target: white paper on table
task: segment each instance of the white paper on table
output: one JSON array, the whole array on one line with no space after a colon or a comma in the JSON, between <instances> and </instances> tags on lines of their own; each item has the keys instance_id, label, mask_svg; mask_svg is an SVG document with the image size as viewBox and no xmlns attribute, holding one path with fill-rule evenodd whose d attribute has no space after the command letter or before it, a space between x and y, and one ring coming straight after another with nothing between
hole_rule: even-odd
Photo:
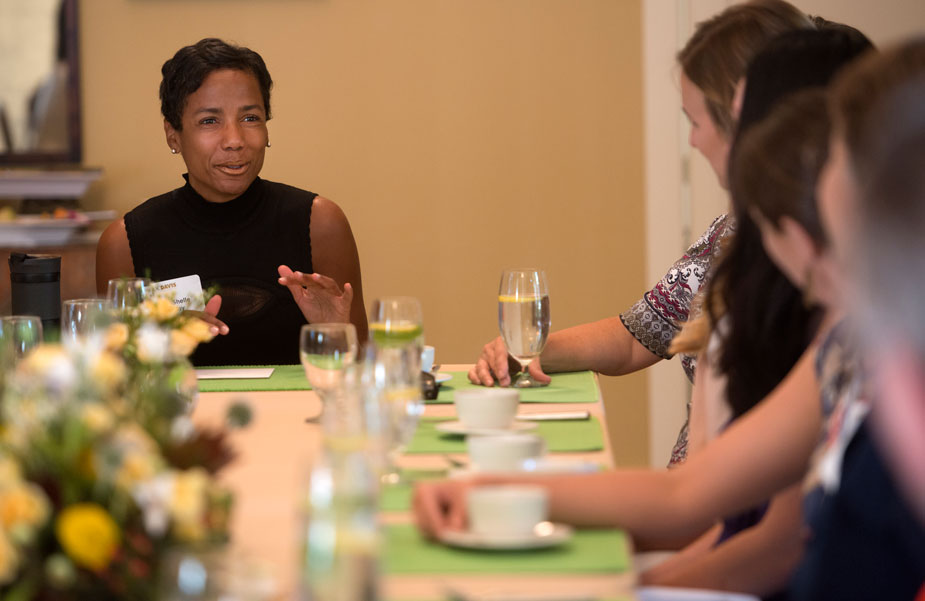
<instances>
[{"instance_id":1,"label":"white paper on table","mask_svg":"<svg viewBox=\"0 0 925 601\"><path fill-rule=\"evenodd\" d=\"M275 368L230 368L226 369L200 369L196 370L197 379L264 379L269 378L272 374Z\"/></svg>"}]
</instances>

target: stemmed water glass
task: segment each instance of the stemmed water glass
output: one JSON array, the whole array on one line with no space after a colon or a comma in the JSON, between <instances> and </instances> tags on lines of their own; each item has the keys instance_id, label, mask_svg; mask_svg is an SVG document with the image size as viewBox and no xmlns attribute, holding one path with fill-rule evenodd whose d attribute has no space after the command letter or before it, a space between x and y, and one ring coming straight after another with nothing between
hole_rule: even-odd
<instances>
[{"instance_id":1,"label":"stemmed water glass","mask_svg":"<svg viewBox=\"0 0 925 601\"><path fill-rule=\"evenodd\" d=\"M119 312L141 305L143 301L153 293L152 281L148 278L118 278L108 280L107 299L110 301L112 309Z\"/></svg>"},{"instance_id":2,"label":"stemmed water glass","mask_svg":"<svg viewBox=\"0 0 925 601\"><path fill-rule=\"evenodd\" d=\"M550 329L550 307L547 281L544 271L536 269L508 269L503 272L499 288L499 328L508 353L520 363L521 372L517 379L512 382L512 387L523 388L543 386L548 384L538 382L529 374L528 366L532 360L539 356L545 345Z\"/></svg>"},{"instance_id":3,"label":"stemmed water glass","mask_svg":"<svg viewBox=\"0 0 925 601\"><path fill-rule=\"evenodd\" d=\"M61 340L64 345L75 345L91 337L101 333L109 322L111 318L110 312L111 302L105 299L93 298L95 299L75 299L65 300L62 304L61 329Z\"/></svg>"},{"instance_id":4,"label":"stemmed water glass","mask_svg":"<svg viewBox=\"0 0 925 601\"><path fill-rule=\"evenodd\" d=\"M309 382L322 400L322 408L328 402L332 395L344 387L347 370L356 362L358 350L358 341L355 326L350 323L315 323L302 326L300 337L300 358Z\"/></svg>"},{"instance_id":5,"label":"stemmed water glass","mask_svg":"<svg viewBox=\"0 0 925 601\"><path fill-rule=\"evenodd\" d=\"M29 316L15 315L0 317L0 360L4 369L15 366L30 350L41 343L43 339L43 329L40 317L36 316Z\"/></svg>"},{"instance_id":6,"label":"stemmed water glass","mask_svg":"<svg viewBox=\"0 0 925 601\"><path fill-rule=\"evenodd\" d=\"M411 440L424 407L421 388L421 354L423 342L423 317L420 302L413 297L384 297L374 301L369 322L372 343L369 348L367 359L370 365L372 384L379 392L382 409L386 458L388 467L382 481L395 484L401 480L396 465L397 457Z\"/></svg>"}]
</instances>

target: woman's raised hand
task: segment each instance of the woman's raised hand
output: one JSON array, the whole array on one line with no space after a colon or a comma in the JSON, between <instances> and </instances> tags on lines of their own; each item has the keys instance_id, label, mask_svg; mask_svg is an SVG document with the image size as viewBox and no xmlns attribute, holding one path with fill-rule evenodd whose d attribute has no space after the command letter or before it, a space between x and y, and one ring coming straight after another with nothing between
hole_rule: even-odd
<instances>
[{"instance_id":1,"label":"woman's raised hand","mask_svg":"<svg viewBox=\"0 0 925 601\"><path fill-rule=\"evenodd\" d=\"M350 321L350 313L353 296L353 290L350 283L345 283L343 289L331 278L317 273L307 274L298 271L294 272L286 265L280 265L278 269L279 277L279 283L289 288L293 298L309 323L340 322L346 323Z\"/></svg>"}]
</instances>

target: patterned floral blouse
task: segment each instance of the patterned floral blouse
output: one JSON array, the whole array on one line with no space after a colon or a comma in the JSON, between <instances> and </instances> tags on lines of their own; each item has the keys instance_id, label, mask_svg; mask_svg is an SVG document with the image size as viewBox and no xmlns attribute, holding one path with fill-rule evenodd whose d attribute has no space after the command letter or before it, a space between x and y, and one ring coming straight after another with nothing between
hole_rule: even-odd
<instances>
[{"instance_id":1,"label":"patterned floral blouse","mask_svg":"<svg viewBox=\"0 0 925 601\"><path fill-rule=\"evenodd\" d=\"M816 521L819 509L826 497L835 493L839 488L845 452L870 410L870 393L864 368L859 359L850 325L843 321L832 328L820 344L816 357L816 373L820 388L823 429L804 481L804 515L808 523Z\"/></svg>"},{"instance_id":2,"label":"patterned floral blouse","mask_svg":"<svg viewBox=\"0 0 925 601\"><path fill-rule=\"evenodd\" d=\"M722 243L734 230L734 218L725 214L717 217L700 237L672 267L659 282L628 310L621 314L621 320L630 333L651 352L664 359L669 359L673 356L668 351L671 341L692 313L696 315L699 302L698 292L706 286L713 265L722 247ZM687 454L688 426L687 420L681 430L671 456L670 467L682 463ZM681 364L688 378L693 382L696 365L695 356L681 354ZM688 420L690 413L690 407L688 402Z\"/></svg>"}]
</instances>

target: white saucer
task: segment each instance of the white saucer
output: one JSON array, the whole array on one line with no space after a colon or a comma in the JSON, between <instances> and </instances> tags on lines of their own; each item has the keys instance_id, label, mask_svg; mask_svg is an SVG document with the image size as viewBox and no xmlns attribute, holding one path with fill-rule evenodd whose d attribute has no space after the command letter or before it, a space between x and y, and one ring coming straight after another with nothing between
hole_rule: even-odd
<instances>
[{"instance_id":1,"label":"white saucer","mask_svg":"<svg viewBox=\"0 0 925 601\"><path fill-rule=\"evenodd\" d=\"M573 535L573 529L568 525L543 522L537 526L537 532L526 535L502 536L477 534L469 531L446 531L440 536L440 541L450 546L472 549L501 550L530 549L544 548L559 545L568 541Z\"/></svg>"},{"instance_id":2,"label":"white saucer","mask_svg":"<svg viewBox=\"0 0 925 601\"><path fill-rule=\"evenodd\" d=\"M452 380L452 375L448 373L444 373L433 373L434 378L436 383L439 384Z\"/></svg>"},{"instance_id":3,"label":"white saucer","mask_svg":"<svg viewBox=\"0 0 925 601\"><path fill-rule=\"evenodd\" d=\"M509 429L468 428L460 421L440 422L435 426L436 430L444 433L460 435L491 435L506 434L531 430L536 428L537 424L533 422L514 422Z\"/></svg>"}]
</instances>

